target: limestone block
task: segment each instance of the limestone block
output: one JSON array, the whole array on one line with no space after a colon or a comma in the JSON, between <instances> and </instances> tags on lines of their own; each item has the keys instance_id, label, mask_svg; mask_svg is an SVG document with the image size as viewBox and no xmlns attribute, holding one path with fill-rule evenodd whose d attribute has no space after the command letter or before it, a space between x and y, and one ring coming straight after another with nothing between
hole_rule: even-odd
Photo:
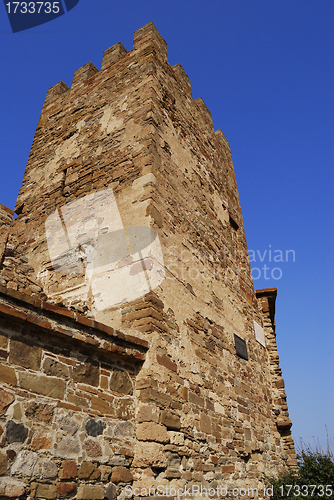
<instances>
[{"instance_id":1,"label":"limestone block","mask_svg":"<svg viewBox=\"0 0 334 500\"><path fill-rule=\"evenodd\" d=\"M43 479L51 479L57 477L58 473L58 469L56 464L50 460L43 460L41 465L42 467L41 475Z\"/></svg>"},{"instance_id":2,"label":"limestone block","mask_svg":"<svg viewBox=\"0 0 334 500\"><path fill-rule=\"evenodd\" d=\"M97 387L99 384L99 367L91 362L87 362L76 366L77 367L73 367L73 379L77 382L88 384Z\"/></svg>"},{"instance_id":3,"label":"limestone block","mask_svg":"<svg viewBox=\"0 0 334 500\"><path fill-rule=\"evenodd\" d=\"M10 343L10 363L13 365L17 365L22 366L29 369L35 370L39 370L41 361L42 351L40 347L35 346L31 346L23 342L16 340L12 339Z\"/></svg>"},{"instance_id":4,"label":"limestone block","mask_svg":"<svg viewBox=\"0 0 334 500\"><path fill-rule=\"evenodd\" d=\"M165 426L163 425L152 422L145 422L137 425L136 432L136 436L139 441L154 441L162 443L166 443L169 442L169 437Z\"/></svg>"},{"instance_id":5,"label":"limestone block","mask_svg":"<svg viewBox=\"0 0 334 500\"><path fill-rule=\"evenodd\" d=\"M48 500L52 500L56 498L57 496L57 488L55 485L45 484L37 484L37 486L35 492L35 498L42 498Z\"/></svg>"},{"instance_id":6,"label":"limestone block","mask_svg":"<svg viewBox=\"0 0 334 500\"><path fill-rule=\"evenodd\" d=\"M161 412L160 419L160 423L164 425L169 429L174 430L178 430L181 428L180 417L170 411L164 410Z\"/></svg>"},{"instance_id":7,"label":"limestone block","mask_svg":"<svg viewBox=\"0 0 334 500\"><path fill-rule=\"evenodd\" d=\"M129 438L134 436L134 427L131 421L125 421L117 424L114 429L114 437L117 438L122 438L126 437Z\"/></svg>"},{"instance_id":8,"label":"limestone block","mask_svg":"<svg viewBox=\"0 0 334 500\"><path fill-rule=\"evenodd\" d=\"M68 366L67 366L62 363L60 363L55 360L51 358L48 358L44 361L43 366L43 370L45 374L52 376L61 377L59 378L68 379L69 377L69 370Z\"/></svg>"},{"instance_id":9,"label":"limestone block","mask_svg":"<svg viewBox=\"0 0 334 500\"><path fill-rule=\"evenodd\" d=\"M0 475L4 474L7 470L8 466L8 460L6 455L2 453L0 453Z\"/></svg>"},{"instance_id":10,"label":"limestone block","mask_svg":"<svg viewBox=\"0 0 334 500\"><path fill-rule=\"evenodd\" d=\"M214 408L215 412L219 413L223 415L225 414L225 410L224 405L223 407L220 403L216 402L214 404Z\"/></svg>"},{"instance_id":11,"label":"limestone block","mask_svg":"<svg viewBox=\"0 0 334 500\"><path fill-rule=\"evenodd\" d=\"M78 454L80 453L80 443L79 439L75 437L73 438L69 436L65 436L61 438L57 444L55 451L56 456L62 457L64 458L73 457L73 458Z\"/></svg>"},{"instance_id":12,"label":"limestone block","mask_svg":"<svg viewBox=\"0 0 334 500\"><path fill-rule=\"evenodd\" d=\"M155 443L138 442L135 446L134 455L134 459L132 465L134 467L167 467L167 459L164 453L163 449L163 445Z\"/></svg>"},{"instance_id":13,"label":"limestone block","mask_svg":"<svg viewBox=\"0 0 334 500\"><path fill-rule=\"evenodd\" d=\"M125 399L121 398L117 401L116 405L116 412L118 419L129 420L133 418L134 418L135 410L135 405L133 400L129 398Z\"/></svg>"},{"instance_id":14,"label":"limestone block","mask_svg":"<svg viewBox=\"0 0 334 500\"><path fill-rule=\"evenodd\" d=\"M159 411L156 406L152 405L147 405L141 404L137 412L137 420L139 423L142 422L153 422L158 423L159 421Z\"/></svg>"},{"instance_id":15,"label":"limestone block","mask_svg":"<svg viewBox=\"0 0 334 500\"><path fill-rule=\"evenodd\" d=\"M73 479L77 477L77 473L78 473L77 469L77 465L76 461L72 460L66 460L62 462L62 467L60 471L59 472L59 478L62 479Z\"/></svg>"},{"instance_id":16,"label":"limestone block","mask_svg":"<svg viewBox=\"0 0 334 500\"><path fill-rule=\"evenodd\" d=\"M103 482L107 482L109 479L110 475L112 471L112 468L109 466L104 465L100 465L99 469L101 477L101 481Z\"/></svg>"},{"instance_id":17,"label":"limestone block","mask_svg":"<svg viewBox=\"0 0 334 500\"><path fill-rule=\"evenodd\" d=\"M42 395L52 397L58 399L63 399L65 392L65 381L57 378L44 376L36 377L37 375L26 372L20 372L20 384L22 388Z\"/></svg>"},{"instance_id":18,"label":"limestone block","mask_svg":"<svg viewBox=\"0 0 334 500\"><path fill-rule=\"evenodd\" d=\"M169 439L171 444L182 446L184 445L184 434L180 432L168 431L168 433Z\"/></svg>"},{"instance_id":19,"label":"limestone block","mask_svg":"<svg viewBox=\"0 0 334 500\"><path fill-rule=\"evenodd\" d=\"M88 479L94 471L95 471L96 467L92 462L88 461L84 461L80 466L78 473L78 478L81 479Z\"/></svg>"},{"instance_id":20,"label":"limestone block","mask_svg":"<svg viewBox=\"0 0 334 500\"><path fill-rule=\"evenodd\" d=\"M0 382L15 386L17 382L17 379L16 374L14 369L7 365L2 365L1 363L0 368Z\"/></svg>"},{"instance_id":21,"label":"limestone block","mask_svg":"<svg viewBox=\"0 0 334 500\"><path fill-rule=\"evenodd\" d=\"M80 500L103 500L104 498L104 487L100 485L80 485L78 486L77 499Z\"/></svg>"}]
</instances>

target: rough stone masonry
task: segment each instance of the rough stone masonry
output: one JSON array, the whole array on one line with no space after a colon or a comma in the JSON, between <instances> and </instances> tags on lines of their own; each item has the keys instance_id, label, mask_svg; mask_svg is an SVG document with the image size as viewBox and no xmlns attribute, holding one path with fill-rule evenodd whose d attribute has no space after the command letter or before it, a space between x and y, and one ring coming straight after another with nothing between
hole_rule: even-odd
<instances>
[{"instance_id":1,"label":"rough stone masonry","mask_svg":"<svg viewBox=\"0 0 334 500\"><path fill-rule=\"evenodd\" d=\"M104 52L101 71L90 62L75 72L71 88L61 81L47 92L15 209L16 216L0 204L0 498L40 498L115 499L159 495L182 498L184 489L206 488L218 497L238 487L244 498L263 498L263 473L272 474L297 465L285 392L277 351L275 325L276 288L254 291L235 176L229 144L221 130L214 131L211 115L201 98L193 100L190 81L180 64L169 66L166 44L152 22L135 32L133 50L128 52L120 42Z\"/></svg>"}]
</instances>

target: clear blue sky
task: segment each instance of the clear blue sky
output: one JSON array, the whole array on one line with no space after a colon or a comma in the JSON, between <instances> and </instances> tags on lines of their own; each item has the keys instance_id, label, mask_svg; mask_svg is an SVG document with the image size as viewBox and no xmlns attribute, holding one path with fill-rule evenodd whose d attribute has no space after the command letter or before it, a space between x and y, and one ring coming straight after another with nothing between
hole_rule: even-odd
<instances>
[{"instance_id":1,"label":"clear blue sky","mask_svg":"<svg viewBox=\"0 0 334 500\"><path fill-rule=\"evenodd\" d=\"M12 34L4 6L0 5L1 74L0 169L0 203L14 208L34 134L47 89L62 79L71 86L74 71L90 60L100 69L103 51L119 41L130 51L134 31L152 20L168 44L169 64L181 63L192 81L193 98L202 97L212 113L215 129L221 128L231 145L249 249L254 250L257 259L253 263L255 288L278 287L276 319L279 354L285 380L294 438L312 444L318 439L322 445L326 444L326 425L333 444L334 429L333 382L333 268L331 255L333 251L333 131L333 52L334 0L197 0L140 1L80 0L79 4L67 14L51 22L24 32ZM289 262L274 262L275 250L290 250L295 250L295 261L289 253ZM272 249L272 262L268 260Z\"/></svg>"}]
</instances>

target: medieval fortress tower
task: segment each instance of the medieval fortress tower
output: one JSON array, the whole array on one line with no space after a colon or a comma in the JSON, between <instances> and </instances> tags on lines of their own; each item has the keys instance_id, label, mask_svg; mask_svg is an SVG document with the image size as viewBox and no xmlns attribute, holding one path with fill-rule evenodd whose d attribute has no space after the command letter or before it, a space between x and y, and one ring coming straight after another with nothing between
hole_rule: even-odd
<instances>
[{"instance_id":1,"label":"medieval fortress tower","mask_svg":"<svg viewBox=\"0 0 334 500\"><path fill-rule=\"evenodd\" d=\"M169 66L166 43L151 22L134 33L133 51L127 51L120 42L104 52L101 71L90 62L75 72L71 88L61 81L47 91L14 213L0 204L0 498L15 498L110 500L165 495L171 498L188 498L232 496L247 498L265 498L263 473L269 475L297 465L285 392L276 346L275 317L276 288L254 291L235 176L229 144L221 130L214 131L210 112L201 98L193 100L190 81L181 65Z\"/></svg>"}]
</instances>

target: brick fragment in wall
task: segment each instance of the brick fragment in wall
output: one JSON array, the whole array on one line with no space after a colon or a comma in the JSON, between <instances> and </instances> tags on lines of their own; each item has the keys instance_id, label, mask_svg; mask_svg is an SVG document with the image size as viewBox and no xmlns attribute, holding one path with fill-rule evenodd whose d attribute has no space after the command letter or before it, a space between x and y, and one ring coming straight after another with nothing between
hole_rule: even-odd
<instances>
[{"instance_id":1,"label":"brick fragment in wall","mask_svg":"<svg viewBox=\"0 0 334 500\"><path fill-rule=\"evenodd\" d=\"M75 494L77 489L77 484L72 482L63 482L57 484L57 496L61 498L71 496Z\"/></svg>"}]
</instances>

